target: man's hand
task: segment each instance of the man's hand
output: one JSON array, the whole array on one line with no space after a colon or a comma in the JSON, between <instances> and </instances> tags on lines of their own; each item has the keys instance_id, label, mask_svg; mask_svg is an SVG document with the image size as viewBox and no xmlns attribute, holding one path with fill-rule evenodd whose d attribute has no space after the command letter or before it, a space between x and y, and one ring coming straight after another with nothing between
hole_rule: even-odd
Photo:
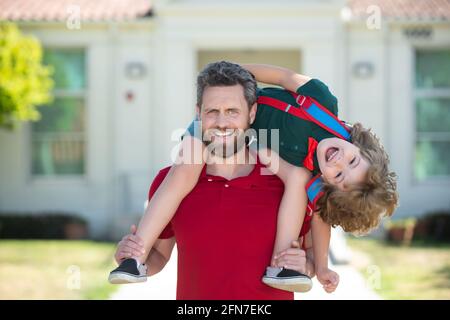
<instances>
[{"instance_id":1,"label":"man's hand","mask_svg":"<svg viewBox=\"0 0 450 320\"><path fill-rule=\"evenodd\" d=\"M320 270L316 270L316 273L318 281L323 285L324 290L328 293L330 293L334 292L337 287L339 283L339 275L335 272L327 268Z\"/></svg>"},{"instance_id":2,"label":"man's hand","mask_svg":"<svg viewBox=\"0 0 450 320\"><path fill-rule=\"evenodd\" d=\"M290 248L279 253L274 256L274 267L282 267L293 270L297 271L303 274L307 274L306 261L307 263L306 254L304 250L300 249L300 245L298 241L293 241Z\"/></svg>"},{"instance_id":3,"label":"man's hand","mask_svg":"<svg viewBox=\"0 0 450 320\"><path fill-rule=\"evenodd\" d=\"M140 237L135 235L137 228L134 224L130 228L131 233L123 237L121 241L118 244L116 252L114 258L119 265L121 261L128 258L141 256L145 251L143 246L143 242Z\"/></svg>"}]
</instances>

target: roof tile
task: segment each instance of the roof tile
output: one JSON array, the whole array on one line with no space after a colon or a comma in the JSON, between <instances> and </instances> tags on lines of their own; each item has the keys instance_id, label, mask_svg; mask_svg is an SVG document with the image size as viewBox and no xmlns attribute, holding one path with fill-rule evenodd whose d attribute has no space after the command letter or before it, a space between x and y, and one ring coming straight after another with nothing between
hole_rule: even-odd
<instances>
[{"instance_id":1,"label":"roof tile","mask_svg":"<svg viewBox=\"0 0 450 320\"><path fill-rule=\"evenodd\" d=\"M75 6L79 7L81 20L96 21L125 20L131 20L151 14L152 4L150 0L55 0L0 0L0 20L19 21L64 21L72 14L71 7Z\"/></svg>"}]
</instances>

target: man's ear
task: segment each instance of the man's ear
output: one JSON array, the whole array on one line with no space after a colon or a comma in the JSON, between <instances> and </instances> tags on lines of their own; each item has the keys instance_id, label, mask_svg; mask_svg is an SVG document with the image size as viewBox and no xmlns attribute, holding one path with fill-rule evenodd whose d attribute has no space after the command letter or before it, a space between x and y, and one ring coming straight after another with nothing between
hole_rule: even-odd
<instances>
[{"instance_id":1,"label":"man's ear","mask_svg":"<svg viewBox=\"0 0 450 320\"><path fill-rule=\"evenodd\" d=\"M249 116L250 120L250 124L253 124L254 121L256 116L257 107L257 103L255 102L250 108Z\"/></svg>"},{"instance_id":2,"label":"man's ear","mask_svg":"<svg viewBox=\"0 0 450 320\"><path fill-rule=\"evenodd\" d=\"M201 109L197 104L196 107L196 112L197 120L200 120L200 117Z\"/></svg>"}]
</instances>

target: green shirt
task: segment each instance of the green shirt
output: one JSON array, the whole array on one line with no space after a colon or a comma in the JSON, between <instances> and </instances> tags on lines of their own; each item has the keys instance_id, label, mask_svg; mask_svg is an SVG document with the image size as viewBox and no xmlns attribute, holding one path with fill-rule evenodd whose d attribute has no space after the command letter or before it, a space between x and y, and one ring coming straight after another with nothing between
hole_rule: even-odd
<instances>
[{"instance_id":1,"label":"green shirt","mask_svg":"<svg viewBox=\"0 0 450 320\"><path fill-rule=\"evenodd\" d=\"M266 145L271 149L271 140L270 129L279 129L279 153L281 158L296 166L302 167L304 158L306 157L308 149L308 138L312 137L319 142L325 138L333 137L335 136L314 123L294 116L288 113L264 104L258 104L257 109L256 118L251 127L257 131L259 145ZM298 88L296 92L301 95L312 97L336 116L338 112L337 100L324 83L317 79L312 79ZM258 88L258 96L265 96L277 99L290 104L294 107L299 107L293 96L287 91L283 89L269 87L271 88ZM314 154L314 171L318 170L317 159ZM266 139L260 129L267 129L267 137Z\"/></svg>"}]
</instances>

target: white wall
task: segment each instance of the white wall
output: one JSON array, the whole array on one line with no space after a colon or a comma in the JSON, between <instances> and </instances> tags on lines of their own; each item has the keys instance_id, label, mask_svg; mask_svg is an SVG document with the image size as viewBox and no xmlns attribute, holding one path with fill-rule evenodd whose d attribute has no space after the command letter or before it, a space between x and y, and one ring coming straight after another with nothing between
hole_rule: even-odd
<instances>
[{"instance_id":1,"label":"white wall","mask_svg":"<svg viewBox=\"0 0 450 320\"><path fill-rule=\"evenodd\" d=\"M385 68L386 64L385 49L383 41L383 31L375 30L372 31L365 28L354 27L349 29L348 40L348 57L347 72L345 81L348 94L348 120L351 122L361 122L364 126L371 127L380 137L383 142L387 143L386 130L386 93L385 88L386 72ZM355 75L352 68L357 64L365 62L372 64L373 68L373 75L366 78Z\"/></svg>"},{"instance_id":2,"label":"white wall","mask_svg":"<svg viewBox=\"0 0 450 320\"><path fill-rule=\"evenodd\" d=\"M114 203L113 235L117 238L126 231L131 223L137 223L139 218L142 213L150 184L154 176L153 167L151 156L159 143L152 133L157 121L153 114L156 110L154 100L157 92L153 89L154 82L155 64L153 63L154 47L151 30L147 29L138 30L123 30L113 42L114 50L113 54L115 87L111 91L110 96L114 102L111 106L114 115L111 121L111 125L114 129L114 133L111 138L113 151L115 188L113 192L115 196ZM146 69L143 78L134 79L125 75L126 65L131 62L140 64ZM126 96L129 91L133 94L133 101L128 101Z\"/></svg>"}]
</instances>

